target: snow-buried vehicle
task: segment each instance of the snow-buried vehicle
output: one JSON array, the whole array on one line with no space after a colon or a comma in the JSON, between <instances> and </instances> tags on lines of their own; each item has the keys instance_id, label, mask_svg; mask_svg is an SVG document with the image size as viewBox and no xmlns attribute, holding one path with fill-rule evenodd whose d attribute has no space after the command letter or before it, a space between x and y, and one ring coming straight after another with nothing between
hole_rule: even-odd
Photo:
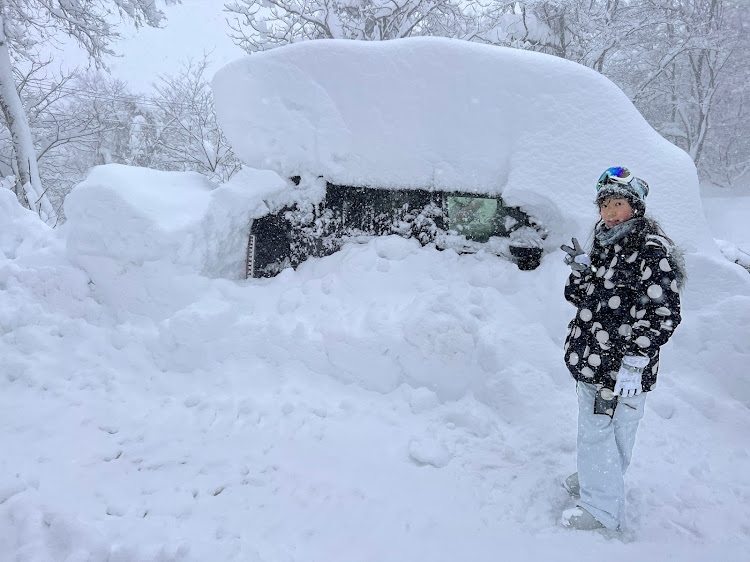
<instances>
[{"instance_id":1,"label":"snow-buried vehicle","mask_svg":"<svg viewBox=\"0 0 750 562\"><path fill-rule=\"evenodd\" d=\"M622 91L597 72L569 61L537 53L440 38L415 38L381 42L321 40L299 43L259 53L229 63L216 73L212 85L218 119L236 154L251 169L273 171L288 182L284 189L262 196L266 209L251 216L248 275L273 276L286 266L295 266L308 257L332 254L346 242L390 233L413 237L424 243L461 252L489 251L516 262L523 270L535 268L544 254L591 229L593 186L602 169L615 165L627 165L654 186L648 208L656 213L669 199L684 193L685 211L700 212L694 166L686 154L660 137L645 121ZM688 240L708 239L705 230L691 231L675 212L659 217L669 231Z\"/></svg>"}]
</instances>

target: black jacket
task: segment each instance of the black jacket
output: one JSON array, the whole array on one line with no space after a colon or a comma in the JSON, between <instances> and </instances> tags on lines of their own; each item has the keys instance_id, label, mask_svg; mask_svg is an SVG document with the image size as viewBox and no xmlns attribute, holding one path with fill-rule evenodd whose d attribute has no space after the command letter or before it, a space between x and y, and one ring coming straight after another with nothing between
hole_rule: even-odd
<instances>
[{"instance_id":1,"label":"black jacket","mask_svg":"<svg viewBox=\"0 0 750 562\"><path fill-rule=\"evenodd\" d=\"M565 345L565 362L573 377L577 380L613 389L616 375L624 355L647 356L650 360L643 374L643 391L649 391L655 385L659 366L659 348L669 339L681 320L679 291L684 274L680 260L674 258L672 246L665 237L647 233L654 230L650 220L636 217L636 227L630 234L614 244L604 247L596 240L590 254L592 267L584 272L573 271L568 278L565 289L565 298L577 307L577 314L570 323Z\"/></svg>"}]
</instances>

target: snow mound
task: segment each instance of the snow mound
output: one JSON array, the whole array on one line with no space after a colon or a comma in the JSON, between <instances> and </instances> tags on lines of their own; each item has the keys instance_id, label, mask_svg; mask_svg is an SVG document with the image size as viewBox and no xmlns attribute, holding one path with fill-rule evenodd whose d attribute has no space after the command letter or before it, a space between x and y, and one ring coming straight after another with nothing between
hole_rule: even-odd
<instances>
[{"instance_id":1,"label":"snow mound","mask_svg":"<svg viewBox=\"0 0 750 562\"><path fill-rule=\"evenodd\" d=\"M141 265L149 261L167 259L176 264L187 265L209 276L240 277L236 272L232 276L228 270L237 264L246 244L238 234L246 229L252 207L258 204L252 194L228 187L218 187L202 175L191 172L168 172L111 164L93 168L88 177L71 192L65 201L68 235L68 254L78 262L82 256L98 256L111 258L121 264ZM266 172L269 182L280 181L274 174Z\"/></svg>"},{"instance_id":2,"label":"snow mound","mask_svg":"<svg viewBox=\"0 0 750 562\"><path fill-rule=\"evenodd\" d=\"M12 259L31 250L46 246L50 238L51 229L45 227L34 213L20 206L15 196L10 190L0 187L0 222L3 226L0 230L0 251L4 259Z\"/></svg>"},{"instance_id":3,"label":"snow mound","mask_svg":"<svg viewBox=\"0 0 750 562\"><path fill-rule=\"evenodd\" d=\"M594 184L601 171L612 165L626 165L650 183L649 209L689 251L698 247L717 252L702 217L697 176L689 156L654 132L616 85L590 69L565 60L536 53L437 38L413 38L386 42L318 41L296 44L240 59L219 70L212 81L219 120L240 159L253 167L274 170L284 178L311 173L339 185L432 189L500 193L508 203L524 207L549 228L553 242L590 227Z\"/></svg>"},{"instance_id":4,"label":"snow mound","mask_svg":"<svg viewBox=\"0 0 750 562\"><path fill-rule=\"evenodd\" d=\"M202 286L202 281L191 281L190 277L243 279L250 218L267 211L261 196L286 186L286 182L270 171L245 170L238 181L217 186L200 174L188 172L167 172L112 164L93 168L86 179L71 192L65 201L67 254L70 260L88 273L106 302L142 313L164 315L185 305Z\"/></svg>"},{"instance_id":5,"label":"snow mound","mask_svg":"<svg viewBox=\"0 0 750 562\"><path fill-rule=\"evenodd\" d=\"M601 544L601 536L567 532L557 521L569 498L558 482L575 467L575 385L561 361L566 325L573 311L561 296L567 271L560 251L546 256L538 270L526 272L489 253L456 255L395 236L345 246L340 253L307 262L272 279L227 280L199 275L194 264L177 264L171 254L136 263L138 246L121 250L130 262L111 254L74 253L81 246L68 239L68 251L88 269L73 266L66 260L63 234L119 227L128 240L140 240L132 230L146 223L161 237L200 232L199 218L152 217L137 223L75 220L57 234L0 191L0 221L13 227L3 233L0 261L0 383L3 462L0 467L0 551L17 560L324 560L357 558L365 549L373 560L447 560L485 560L497 551L498 536L512 558L572 561ZM750 357L746 326L750 308L750 276L722 256L688 255L691 276L684 297L684 321L664 351L658 391L652 393L639 437L641 449L629 470L628 519L623 541L610 541L609 559L741 559L747 545L750 458L743 448L750 396L745 367ZM231 183L249 200L278 197L267 175L251 171ZM110 166L98 171L105 194L124 183L154 178L149 172ZM148 217L146 203L131 195L129 213ZM92 188L77 203L97 202ZM206 204L201 183L195 201ZM247 215L264 211L260 201Z\"/></svg>"}]
</instances>

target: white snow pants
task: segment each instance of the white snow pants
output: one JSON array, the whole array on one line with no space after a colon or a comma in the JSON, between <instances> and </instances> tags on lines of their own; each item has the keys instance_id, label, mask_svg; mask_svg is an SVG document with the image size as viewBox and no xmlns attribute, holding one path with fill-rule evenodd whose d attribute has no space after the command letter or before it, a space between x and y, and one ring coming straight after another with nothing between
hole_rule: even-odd
<instances>
[{"instance_id":1,"label":"white snow pants","mask_svg":"<svg viewBox=\"0 0 750 562\"><path fill-rule=\"evenodd\" d=\"M625 496L624 475L630 463L638 425L644 413L646 393L628 398L620 397L613 418L603 414L594 414L594 402L596 387L590 384L579 382L577 386L579 408L577 446L577 463L580 488L580 499L577 504L584 508L606 527L610 529L617 529L621 522Z\"/></svg>"}]
</instances>

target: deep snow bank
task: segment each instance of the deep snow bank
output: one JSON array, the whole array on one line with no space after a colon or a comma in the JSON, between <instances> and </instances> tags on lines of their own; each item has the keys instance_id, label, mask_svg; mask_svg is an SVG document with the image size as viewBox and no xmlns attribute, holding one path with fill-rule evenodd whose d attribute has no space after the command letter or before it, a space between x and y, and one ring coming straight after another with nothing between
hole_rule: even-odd
<instances>
[{"instance_id":1,"label":"deep snow bank","mask_svg":"<svg viewBox=\"0 0 750 562\"><path fill-rule=\"evenodd\" d=\"M32 250L42 248L51 243L51 229L45 228L36 215L20 206L14 194L8 189L0 188L0 223L2 227L0 231L0 250L3 258L11 260Z\"/></svg>"},{"instance_id":2,"label":"deep snow bank","mask_svg":"<svg viewBox=\"0 0 750 562\"><path fill-rule=\"evenodd\" d=\"M53 230L43 223L36 214L21 207L12 192L0 188L0 356L2 360L2 373L0 380L7 384L18 382L18 386L29 386L31 377L32 365L40 365L50 373L59 373L60 358L74 352L71 342L83 339L98 341L98 336L92 333L91 323L102 323L104 313L92 297L88 274L66 261L64 243L57 230ZM3 476L4 463L0 463L0 488L4 487ZM13 400L4 390L0 391L8 401Z\"/></svg>"},{"instance_id":3,"label":"deep snow bank","mask_svg":"<svg viewBox=\"0 0 750 562\"><path fill-rule=\"evenodd\" d=\"M252 217L267 210L262 197L288 184L271 171L246 170L233 182L217 186L197 173L160 171L112 164L93 168L86 179L74 188L65 200L67 253L71 261L87 271L103 299L115 306L156 316L168 314L190 302L195 291L203 282L185 279L192 276L243 279L249 224Z\"/></svg>"},{"instance_id":4,"label":"deep snow bank","mask_svg":"<svg viewBox=\"0 0 750 562\"><path fill-rule=\"evenodd\" d=\"M141 265L149 261L166 259L176 264L188 266L209 277L239 278L246 245L246 233L252 211L263 203L251 190L236 189L234 184L216 185L200 174L189 172L168 172L112 164L93 168L85 180L75 187L65 201L68 236L68 255L83 265L83 256L107 257L121 264ZM257 185L274 185L284 184L273 172L256 172Z\"/></svg>"},{"instance_id":5,"label":"deep snow bank","mask_svg":"<svg viewBox=\"0 0 750 562\"><path fill-rule=\"evenodd\" d=\"M239 158L253 167L276 170L283 178L309 173L343 185L498 192L510 203L522 205L549 227L552 245L590 228L595 182L602 170L613 165L626 165L650 183L649 210L660 218L669 232L690 250L716 251L702 215L697 176L690 157L655 133L615 84L588 68L553 56L437 38L419 38L384 42L330 41L305 42L257 54L232 62L215 74L213 84L217 115Z\"/></svg>"},{"instance_id":6,"label":"deep snow bank","mask_svg":"<svg viewBox=\"0 0 750 562\"><path fill-rule=\"evenodd\" d=\"M558 514L571 503L558 481L575 467L575 387L561 360L565 325L574 311L561 297L567 269L559 252L546 257L539 269L528 273L491 254L459 255L393 236L346 246L340 253L307 262L272 279L212 280L166 255L136 264L138 246L109 254L76 254L72 240L67 249L97 279L66 261L62 238L0 190L0 292L0 451L0 552L12 558L34 560L237 560L298 561L344 559L456 561L492 559L500 542L510 558L580 560L582 552L599 559L603 536L561 529ZM750 351L746 328L750 310L750 276L722 258L695 253L688 257L692 277L685 295L684 321L664 351L659 387L650 397L629 479L627 527L622 540L606 540L609 559L740 560L750 537L750 460L744 447L750 392L745 374ZM118 226L125 240L139 240L136 229L153 222L178 231L190 222L158 215L139 221L94 222L85 228ZM109 166L101 191L133 179L132 170ZM244 189L262 189L251 171ZM183 244L204 244L192 237Z\"/></svg>"},{"instance_id":7,"label":"deep snow bank","mask_svg":"<svg viewBox=\"0 0 750 562\"><path fill-rule=\"evenodd\" d=\"M528 273L493 255L441 252L395 236L349 245L331 257L311 260L273 279L227 280L184 276L192 292L181 307L174 267L164 271L165 294L145 303L157 308L170 299L175 311L157 320L125 314L113 319L111 308L92 301L85 273L68 265L44 265L43 254L57 244L48 229L21 211L15 238L39 243L16 246L15 258L0 257L0 272L10 281L0 289L0 312L24 321L0 332L0 424L5 430L0 438L0 553L36 561L80 560L260 560L293 562L344 559L458 561L492 559L500 540L508 557L581 561L581 551L600 558L601 535L566 531L558 525L560 511L571 503L558 481L575 467L575 387L561 360L565 325L574 311L561 297L567 268L560 259L545 259L540 269ZM608 559L738 559L748 543L749 457L742 446L748 408L737 401L750 349L744 328L750 308L749 293L715 297L722 278L731 279L728 263L694 255L689 313L664 352L658 390L650 397L629 479L627 528L622 540L607 540ZM118 300L128 301L150 283L148 266L121 263L129 282L119 282ZM92 292L115 279L103 276Z\"/></svg>"}]
</instances>

